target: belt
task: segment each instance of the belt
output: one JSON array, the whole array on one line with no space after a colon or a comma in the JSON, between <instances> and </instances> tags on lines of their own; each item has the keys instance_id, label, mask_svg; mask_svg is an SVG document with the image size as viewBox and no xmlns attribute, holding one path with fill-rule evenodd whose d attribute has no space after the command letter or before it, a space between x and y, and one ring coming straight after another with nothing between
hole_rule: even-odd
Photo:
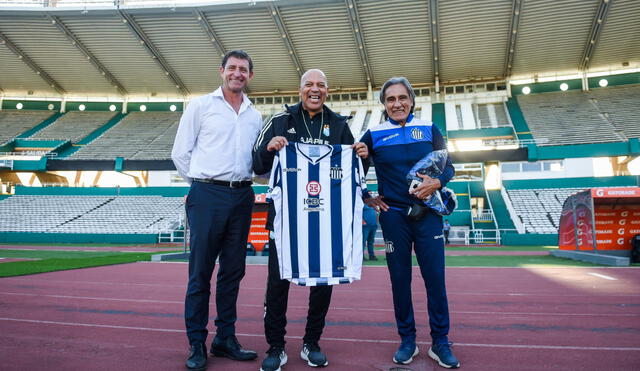
<instances>
[{"instance_id":1,"label":"belt","mask_svg":"<svg viewBox=\"0 0 640 371\"><path fill-rule=\"evenodd\" d=\"M241 188L248 187L252 185L252 181L248 180L242 181L228 181L218 180L210 178L195 178L192 180L199 182L208 183L216 185L223 186L231 188Z\"/></svg>"}]
</instances>

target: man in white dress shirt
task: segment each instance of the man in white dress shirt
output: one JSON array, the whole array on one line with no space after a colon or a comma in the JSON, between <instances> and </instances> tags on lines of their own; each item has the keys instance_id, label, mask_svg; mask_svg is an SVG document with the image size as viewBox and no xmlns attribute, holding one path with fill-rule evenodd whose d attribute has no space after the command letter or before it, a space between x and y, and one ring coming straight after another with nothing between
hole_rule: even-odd
<instances>
[{"instance_id":1,"label":"man in white dress shirt","mask_svg":"<svg viewBox=\"0 0 640 371\"><path fill-rule=\"evenodd\" d=\"M191 185L186 203L188 221L191 229L190 241L189 278L185 302L185 321L190 350L186 365L189 370L206 370L207 357L206 344L211 280L216 258L220 258L216 284L216 335L211 344L211 354L238 360L253 360L258 356L255 352L242 349L235 336L236 304L240 282L245 273L246 244L250 226L254 195L252 188L252 147L262 126L261 115L242 91L253 77L253 63L245 51L232 51L226 54L219 69L224 84L212 93L193 99L183 113L173 147L172 159L180 175Z\"/></svg>"}]
</instances>

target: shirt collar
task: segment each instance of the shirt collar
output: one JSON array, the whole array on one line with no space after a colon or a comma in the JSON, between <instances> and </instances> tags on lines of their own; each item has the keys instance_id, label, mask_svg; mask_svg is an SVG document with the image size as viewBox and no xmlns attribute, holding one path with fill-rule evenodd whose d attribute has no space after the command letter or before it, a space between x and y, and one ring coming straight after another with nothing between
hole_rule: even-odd
<instances>
[{"instance_id":1,"label":"shirt collar","mask_svg":"<svg viewBox=\"0 0 640 371\"><path fill-rule=\"evenodd\" d=\"M219 97L223 99L224 101L224 96L222 90L222 86L221 86L211 93L211 95L215 97ZM243 91L243 102L241 106L249 106L253 104L245 93Z\"/></svg>"},{"instance_id":2,"label":"shirt collar","mask_svg":"<svg viewBox=\"0 0 640 371\"><path fill-rule=\"evenodd\" d=\"M412 113L411 112L407 118L405 125L410 123L413 119L414 117ZM389 117L388 120L391 124L396 125L401 125L396 121L395 121Z\"/></svg>"}]
</instances>

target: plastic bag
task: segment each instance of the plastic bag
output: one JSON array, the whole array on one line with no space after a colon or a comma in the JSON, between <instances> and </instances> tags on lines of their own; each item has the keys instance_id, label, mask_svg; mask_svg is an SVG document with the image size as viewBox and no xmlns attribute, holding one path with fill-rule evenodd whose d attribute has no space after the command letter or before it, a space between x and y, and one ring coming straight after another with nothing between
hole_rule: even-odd
<instances>
[{"instance_id":1,"label":"plastic bag","mask_svg":"<svg viewBox=\"0 0 640 371\"><path fill-rule=\"evenodd\" d=\"M442 174L447 164L448 155L448 151L443 149L431 152L415 164L406 176L407 181L411 189L416 187L423 181L417 174L427 175L432 178L436 178ZM422 202L436 213L440 215L449 215L453 212L457 205L457 200L454 192L448 188L445 187L435 192Z\"/></svg>"}]
</instances>

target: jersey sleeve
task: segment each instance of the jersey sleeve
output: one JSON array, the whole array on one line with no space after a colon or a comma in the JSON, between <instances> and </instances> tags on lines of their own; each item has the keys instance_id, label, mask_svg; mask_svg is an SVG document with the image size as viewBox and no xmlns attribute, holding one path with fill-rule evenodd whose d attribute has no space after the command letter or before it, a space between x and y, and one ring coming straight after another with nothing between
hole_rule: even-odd
<instances>
[{"instance_id":1,"label":"jersey sleeve","mask_svg":"<svg viewBox=\"0 0 640 371\"><path fill-rule=\"evenodd\" d=\"M441 184L441 187L445 187L448 182L452 179L455 173L455 168L453 167L450 155L447 158L447 162L444 170L442 174L438 178ZM436 150L447 149L446 143L439 129L434 125L432 127L433 149Z\"/></svg>"},{"instance_id":2,"label":"jersey sleeve","mask_svg":"<svg viewBox=\"0 0 640 371\"><path fill-rule=\"evenodd\" d=\"M274 199L278 197L281 191L282 183L280 162L278 161L270 175L269 186L267 198L271 203ZM276 155L274 158L278 158Z\"/></svg>"}]
</instances>

